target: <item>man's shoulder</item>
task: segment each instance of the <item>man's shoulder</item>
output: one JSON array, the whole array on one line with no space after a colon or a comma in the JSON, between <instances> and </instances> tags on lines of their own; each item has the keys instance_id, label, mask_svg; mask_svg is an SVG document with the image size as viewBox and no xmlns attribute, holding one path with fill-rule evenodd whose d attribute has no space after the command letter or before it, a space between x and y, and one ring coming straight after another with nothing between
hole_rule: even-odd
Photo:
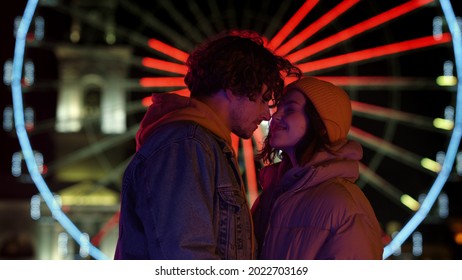
<instances>
[{"instance_id":1,"label":"man's shoulder","mask_svg":"<svg viewBox=\"0 0 462 280\"><path fill-rule=\"evenodd\" d=\"M182 120L180 121L175 121L164 125L158 128L153 134L157 137L161 135L165 135L183 137L183 136L192 137L205 137L207 138L215 136L211 131L206 128L202 126L196 122L188 120Z\"/></svg>"},{"instance_id":2,"label":"man's shoulder","mask_svg":"<svg viewBox=\"0 0 462 280\"><path fill-rule=\"evenodd\" d=\"M212 132L193 121L177 121L166 124L159 127L149 136L147 141L142 146L151 146L150 151L153 146L164 146L173 143L196 141L210 145L210 142L214 142L218 140L218 137L213 134Z\"/></svg>"}]
</instances>

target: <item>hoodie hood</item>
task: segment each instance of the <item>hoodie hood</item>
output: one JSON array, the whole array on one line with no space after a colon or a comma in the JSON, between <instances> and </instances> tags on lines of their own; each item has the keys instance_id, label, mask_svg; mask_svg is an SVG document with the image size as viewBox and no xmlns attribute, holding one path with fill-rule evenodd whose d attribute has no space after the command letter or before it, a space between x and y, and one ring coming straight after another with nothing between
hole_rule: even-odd
<instances>
[{"instance_id":1,"label":"hoodie hood","mask_svg":"<svg viewBox=\"0 0 462 280\"><path fill-rule=\"evenodd\" d=\"M230 131L219 117L208 105L193 98L185 97L176 94L168 93L153 93L152 98L153 103L148 109L140 124L140 127L136 135L136 149L138 150L144 143L149 136L159 127L165 124L177 121L192 121L211 131L215 135L225 140L229 144L231 144L231 133Z\"/></svg>"}]
</instances>

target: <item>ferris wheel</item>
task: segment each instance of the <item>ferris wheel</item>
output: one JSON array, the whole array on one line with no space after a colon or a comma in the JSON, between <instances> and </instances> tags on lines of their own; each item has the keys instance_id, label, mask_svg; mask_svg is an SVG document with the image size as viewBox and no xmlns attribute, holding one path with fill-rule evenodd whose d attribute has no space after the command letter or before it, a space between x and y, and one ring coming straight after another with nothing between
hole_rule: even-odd
<instances>
[{"instance_id":1,"label":"ferris wheel","mask_svg":"<svg viewBox=\"0 0 462 280\"><path fill-rule=\"evenodd\" d=\"M92 237L82 232L62 210L62 206L50 190L50 184L61 181L79 182L89 180L100 186L107 186L116 191L120 186L120 178L134 150L133 141L140 120L150 102L151 93L168 91L188 95L183 79L186 72L185 61L190 50L208 37L226 29L245 29L257 31L266 38L268 46L294 63L307 75L313 75L342 87L351 95L353 110L353 126L348 136L364 146L364 157L360 165L361 176L358 183L370 200L382 225L395 220L403 224L393 234L393 238L385 248L384 259L395 253L428 215L435 202L444 203L443 187L448 181L461 179L462 155L459 150L461 134L461 96L462 51L460 35L461 21L456 18L450 1L413 0L375 1L344 0L332 1L249 1L245 3L229 1L143 1L113 0L109 1L44 1L38 4L36 0L28 2L22 18L18 20L15 57L11 64L11 84L14 105L6 112L13 116L23 152L16 157L25 160L30 174L41 195L57 220L88 255L96 259L109 257L92 243ZM239 156L250 203L255 199L259 191L255 173L260 164L252 159L266 132L263 124L250 140L232 139ZM45 89L56 91L55 116L42 122L33 123L34 112L51 108L45 104L32 109L23 103L29 92L39 92ZM31 134L55 133L60 141L58 156L48 163L35 150ZM55 58L57 62L48 64L34 56L34 52ZM39 69L55 67L54 76L42 78ZM115 215L108 220L112 226L116 225Z\"/></svg>"}]
</instances>

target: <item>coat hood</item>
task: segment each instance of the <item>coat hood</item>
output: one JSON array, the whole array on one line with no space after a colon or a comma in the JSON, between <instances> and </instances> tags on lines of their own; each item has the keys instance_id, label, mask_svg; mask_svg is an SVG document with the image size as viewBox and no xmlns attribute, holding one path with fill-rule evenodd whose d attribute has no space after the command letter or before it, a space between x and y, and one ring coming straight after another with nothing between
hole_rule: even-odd
<instances>
[{"instance_id":1,"label":"coat hood","mask_svg":"<svg viewBox=\"0 0 462 280\"><path fill-rule=\"evenodd\" d=\"M231 133L219 117L208 105L193 98L185 97L176 94L168 93L154 93L152 96L152 104L148 109L140 124L140 127L136 135L136 149L138 150L152 133L159 127L165 124L177 121L191 121L195 122L209 130L217 136L225 140L229 144L231 144Z\"/></svg>"}]
</instances>

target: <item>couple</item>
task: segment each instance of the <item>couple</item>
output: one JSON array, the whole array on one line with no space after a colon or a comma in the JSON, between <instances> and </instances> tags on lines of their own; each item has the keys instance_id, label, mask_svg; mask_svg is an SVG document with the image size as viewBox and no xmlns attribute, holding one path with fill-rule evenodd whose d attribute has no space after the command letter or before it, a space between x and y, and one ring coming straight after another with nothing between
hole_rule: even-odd
<instances>
[{"instance_id":1,"label":"couple","mask_svg":"<svg viewBox=\"0 0 462 280\"><path fill-rule=\"evenodd\" d=\"M256 34L231 32L200 45L187 60L188 72L184 80L191 93L191 99L172 94L154 94L152 104L142 121L137 136L137 151L124 173L118 241L114 259L382 259L382 248L379 224L367 199L354 183L358 176L358 162L362 154L360 145L347 139L352 113L348 95L342 90L329 83L310 77L301 78L284 88L284 76L301 76L300 70L288 61L264 47L262 38ZM270 130L263 149L256 157L271 164L261 170L260 179L263 190L250 212L236 156L231 146L231 132L242 138L250 138L261 121L271 119ZM271 106L277 106L277 112L270 117Z\"/></svg>"}]
</instances>

